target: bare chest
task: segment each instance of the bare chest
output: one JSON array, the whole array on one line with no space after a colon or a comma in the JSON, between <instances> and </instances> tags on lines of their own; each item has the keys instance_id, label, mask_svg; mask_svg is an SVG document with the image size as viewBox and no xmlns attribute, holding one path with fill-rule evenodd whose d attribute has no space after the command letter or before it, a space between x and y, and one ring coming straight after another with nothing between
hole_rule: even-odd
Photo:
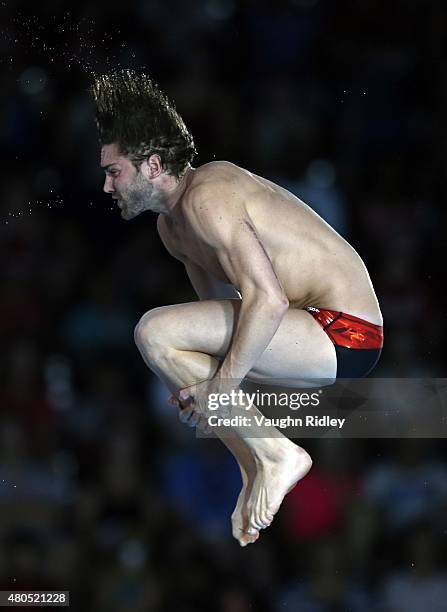
<instances>
[{"instance_id":1,"label":"bare chest","mask_svg":"<svg viewBox=\"0 0 447 612\"><path fill-rule=\"evenodd\" d=\"M219 262L216 251L194 235L185 231L180 236L178 232L171 233L171 243L180 260L193 262L223 282L227 282L234 283L235 279L230 279Z\"/></svg>"}]
</instances>

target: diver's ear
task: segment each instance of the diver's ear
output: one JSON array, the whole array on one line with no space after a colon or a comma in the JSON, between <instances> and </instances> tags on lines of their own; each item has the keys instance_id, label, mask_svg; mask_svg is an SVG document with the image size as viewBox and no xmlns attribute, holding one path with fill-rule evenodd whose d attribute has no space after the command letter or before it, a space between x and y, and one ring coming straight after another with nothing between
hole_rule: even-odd
<instances>
[{"instance_id":1,"label":"diver's ear","mask_svg":"<svg viewBox=\"0 0 447 612\"><path fill-rule=\"evenodd\" d=\"M148 179L152 180L158 177L163 171L163 167L160 156L157 154L151 154L141 165L140 170L144 176Z\"/></svg>"}]
</instances>

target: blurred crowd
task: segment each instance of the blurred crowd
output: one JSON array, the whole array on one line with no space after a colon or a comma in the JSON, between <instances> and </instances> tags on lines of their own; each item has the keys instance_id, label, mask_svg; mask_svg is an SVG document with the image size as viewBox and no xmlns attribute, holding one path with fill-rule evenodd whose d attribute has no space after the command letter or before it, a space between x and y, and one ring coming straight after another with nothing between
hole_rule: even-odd
<instances>
[{"instance_id":1,"label":"blurred crowd","mask_svg":"<svg viewBox=\"0 0 447 612\"><path fill-rule=\"evenodd\" d=\"M375 377L444 377L447 302L443 274L446 114L447 9L441 1L349 0L339 4L325 0L205 0L93 4L82 0L69 10L55 0L44 0L33 15L25 2L0 3L0 138L2 161L0 216L1 293L0 298L1 379L0 394L0 589L70 590L73 609L86 611L267 612L412 612L445 610L447 598L445 524L447 505L447 468L442 440L310 440L304 445L314 458L314 469L286 499L276 520L255 545L241 550L232 538L229 519L241 485L235 461L217 440L199 440L179 423L165 388L145 367L133 342L133 329L144 312L157 306L196 299L182 266L162 249L151 212L125 224L104 193L92 106L86 93L92 73L123 67L145 67L175 104L194 136L199 154L195 164L225 158L282 184L303 199L355 246L369 268L385 319L385 349Z\"/></svg>"}]
</instances>

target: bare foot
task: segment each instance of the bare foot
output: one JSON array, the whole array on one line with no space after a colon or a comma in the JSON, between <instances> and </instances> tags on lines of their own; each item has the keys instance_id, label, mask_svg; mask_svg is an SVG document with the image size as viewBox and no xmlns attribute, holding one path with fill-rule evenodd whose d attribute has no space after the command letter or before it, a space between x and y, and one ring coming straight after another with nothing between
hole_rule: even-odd
<instances>
[{"instance_id":1,"label":"bare foot","mask_svg":"<svg viewBox=\"0 0 447 612\"><path fill-rule=\"evenodd\" d=\"M253 535L270 525L286 494L293 489L297 482L305 476L311 468L312 460L305 450L288 441L276 449L270 450L268 458L264 458L259 462L257 472L247 504L248 524L246 531L247 535Z\"/></svg>"},{"instance_id":2,"label":"bare foot","mask_svg":"<svg viewBox=\"0 0 447 612\"><path fill-rule=\"evenodd\" d=\"M254 543L259 538L259 531L254 530L248 535L247 530L249 525L247 507L247 501L250 495L256 475L256 470L254 466L249 468L243 467L241 462L237 459L242 479L243 485L234 510L231 517L233 537L238 540L241 546L245 546L250 543ZM192 427L201 427L205 433L209 433L213 430L206 423L201 421L190 407L183 407L176 396L172 395L168 400L169 404L179 409L179 417L182 422Z\"/></svg>"},{"instance_id":3,"label":"bare foot","mask_svg":"<svg viewBox=\"0 0 447 612\"><path fill-rule=\"evenodd\" d=\"M243 484L243 485L237 501L236 506L231 517L232 525L232 531L233 537L239 541L240 545L244 547L249 543L253 543L259 538L259 530L250 534L246 532L249 525L247 507L247 501L250 495L256 474L255 471L251 470L247 473L239 463Z\"/></svg>"}]
</instances>

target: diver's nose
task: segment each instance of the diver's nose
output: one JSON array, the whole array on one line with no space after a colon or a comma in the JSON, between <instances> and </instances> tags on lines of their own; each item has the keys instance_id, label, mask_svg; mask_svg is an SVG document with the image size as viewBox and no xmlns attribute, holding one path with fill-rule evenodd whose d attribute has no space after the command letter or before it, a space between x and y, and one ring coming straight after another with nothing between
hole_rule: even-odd
<instances>
[{"instance_id":1,"label":"diver's nose","mask_svg":"<svg viewBox=\"0 0 447 612\"><path fill-rule=\"evenodd\" d=\"M106 176L103 188L103 191L106 193L113 193L114 191L113 187L112 186L112 179L110 176Z\"/></svg>"}]
</instances>

